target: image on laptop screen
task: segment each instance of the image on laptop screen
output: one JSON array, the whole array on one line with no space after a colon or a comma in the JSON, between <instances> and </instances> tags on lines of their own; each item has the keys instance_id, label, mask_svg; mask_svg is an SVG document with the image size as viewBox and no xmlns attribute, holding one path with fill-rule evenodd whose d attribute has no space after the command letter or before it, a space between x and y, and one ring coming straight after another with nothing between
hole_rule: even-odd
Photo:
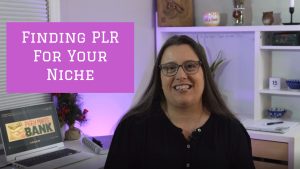
<instances>
[{"instance_id":1,"label":"image on laptop screen","mask_svg":"<svg viewBox=\"0 0 300 169\"><path fill-rule=\"evenodd\" d=\"M0 118L1 130L3 142L5 147L6 155L9 155L49 145L61 142L62 140L61 136L60 131L59 123L55 107L52 103L47 103L45 104L37 105L19 108L10 110L0 111Z\"/></svg>"}]
</instances>

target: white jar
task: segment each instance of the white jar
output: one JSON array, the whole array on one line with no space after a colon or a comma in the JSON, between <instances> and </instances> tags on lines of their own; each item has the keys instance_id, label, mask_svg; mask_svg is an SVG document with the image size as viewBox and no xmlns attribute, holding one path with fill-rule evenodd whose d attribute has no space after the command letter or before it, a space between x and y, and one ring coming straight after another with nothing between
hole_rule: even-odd
<instances>
[{"instance_id":1,"label":"white jar","mask_svg":"<svg viewBox=\"0 0 300 169\"><path fill-rule=\"evenodd\" d=\"M220 13L218 12L208 12L204 13L203 17L203 21L204 25L209 26L218 26L220 23Z\"/></svg>"}]
</instances>

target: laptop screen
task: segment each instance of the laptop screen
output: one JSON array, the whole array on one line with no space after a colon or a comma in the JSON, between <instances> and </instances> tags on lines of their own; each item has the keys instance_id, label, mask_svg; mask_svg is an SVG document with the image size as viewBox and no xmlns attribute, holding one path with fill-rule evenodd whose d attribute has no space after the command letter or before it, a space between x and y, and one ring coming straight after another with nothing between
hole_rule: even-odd
<instances>
[{"instance_id":1,"label":"laptop screen","mask_svg":"<svg viewBox=\"0 0 300 169\"><path fill-rule=\"evenodd\" d=\"M58 119L55 107L53 103L47 103L45 104L37 105L19 108L10 110L0 111L0 118L1 130L4 147L5 147L6 155L9 155L26 151L61 142L62 140L60 132L60 128Z\"/></svg>"}]
</instances>

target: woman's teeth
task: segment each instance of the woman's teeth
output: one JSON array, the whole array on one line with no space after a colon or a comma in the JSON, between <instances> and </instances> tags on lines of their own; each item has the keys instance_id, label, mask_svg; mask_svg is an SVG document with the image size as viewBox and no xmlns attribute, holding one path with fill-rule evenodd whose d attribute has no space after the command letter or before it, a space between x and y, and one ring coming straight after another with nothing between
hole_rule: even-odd
<instances>
[{"instance_id":1,"label":"woman's teeth","mask_svg":"<svg viewBox=\"0 0 300 169\"><path fill-rule=\"evenodd\" d=\"M175 90L181 91L185 91L191 88L191 86L189 85L177 85L179 86L175 86Z\"/></svg>"}]
</instances>

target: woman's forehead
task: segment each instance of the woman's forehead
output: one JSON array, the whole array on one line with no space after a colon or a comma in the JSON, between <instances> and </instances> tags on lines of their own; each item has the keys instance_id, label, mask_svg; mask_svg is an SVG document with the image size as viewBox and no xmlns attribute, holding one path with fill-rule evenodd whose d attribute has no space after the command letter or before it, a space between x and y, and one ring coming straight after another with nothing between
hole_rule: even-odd
<instances>
[{"instance_id":1,"label":"woman's forehead","mask_svg":"<svg viewBox=\"0 0 300 169\"><path fill-rule=\"evenodd\" d=\"M166 48L163 54L161 61L161 63L174 62L183 62L187 60L199 60L198 57L194 51L190 46L186 44L181 44L183 45L173 45Z\"/></svg>"}]
</instances>

